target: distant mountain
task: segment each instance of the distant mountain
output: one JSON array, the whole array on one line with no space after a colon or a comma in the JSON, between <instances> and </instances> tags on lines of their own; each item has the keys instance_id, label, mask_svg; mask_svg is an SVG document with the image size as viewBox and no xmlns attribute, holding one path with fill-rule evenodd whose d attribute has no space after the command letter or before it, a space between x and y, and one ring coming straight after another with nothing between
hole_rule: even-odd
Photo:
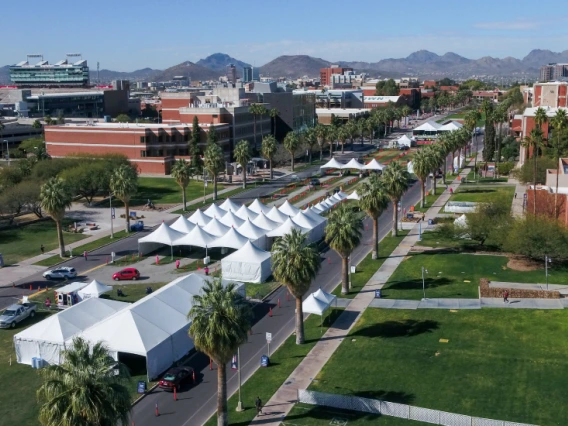
<instances>
[{"instance_id":1,"label":"distant mountain","mask_svg":"<svg viewBox=\"0 0 568 426\"><path fill-rule=\"evenodd\" d=\"M221 73L205 67L201 66L189 61L186 61L166 69L156 74L153 78L157 81L167 81L171 80L176 76L184 76L188 77L193 81L198 81L217 80Z\"/></svg>"},{"instance_id":2,"label":"distant mountain","mask_svg":"<svg viewBox=\"0 0 568 426\"><path fill-rule=\"evenodd\" d=\"M124 79L134 81L146 81L153 80L155 75L162 71L150 68L144 68L131 72L121 72L104 69L100 70L98 76L101 82L107 82L118 79ZM97 71L90 68L90 79L92 83L97 83Z\"/></svg>"},{"instance_id":3,"label":"distant mountain","mask_svg":"<svg viewBox=\"0 0 568 426\"><path fill-rule=\"evenodd\" d=\"M232 63L237 69L237 75L242 75L242 69L245 67L251 67L251 65L234 58L226 54L222 53L217 53L210 55L204 59L200 59L196 64L203 67L219 72L222 74L226 74L226 67Z\"/></svg>"},{"instance_id":4,"label":"distant mountain","mask_svg":"<svg viewBox=\"0 0 568 426\"><path fill-rule=\"evenodd\" d=\"M284 55L278 57L275 59L260 67L260 73L264 76L270 76L275 78L280 77L286 77L295 78L304 76L313 77L319 77L321 68L329 67L331 63L320 58L316 58L306 55Z\"/></svg>"}]
</instances>

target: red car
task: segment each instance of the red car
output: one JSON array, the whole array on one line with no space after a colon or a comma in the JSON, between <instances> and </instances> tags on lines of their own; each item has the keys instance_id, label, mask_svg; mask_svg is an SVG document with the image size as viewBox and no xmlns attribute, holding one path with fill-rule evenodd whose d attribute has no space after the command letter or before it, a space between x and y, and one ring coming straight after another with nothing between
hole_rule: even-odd
<instances>
[{"instance_id":1,"label":"red car","mask_svg":"<svg viewBox=\"0 0 568 426\"><path fill-rule=\"evenodd\" d=\"M116 281L123 280L136 280L140 278L140 274L138 270L134 268L126 268L122 270L113 274L112 279Z\"/></svg>"},{"instance_id":2,"label":"red car","mask_svg":"<svg viewBox=\"0 0 568 426\"><path fill-rule=\"evenodd\" d=\"M168 370L160 381L158 386L162 389L170 391L173 391L174 387L178 392L183 383L193 383L193 369L190 367L176 367Z\"/></svg>"}]
</instances>

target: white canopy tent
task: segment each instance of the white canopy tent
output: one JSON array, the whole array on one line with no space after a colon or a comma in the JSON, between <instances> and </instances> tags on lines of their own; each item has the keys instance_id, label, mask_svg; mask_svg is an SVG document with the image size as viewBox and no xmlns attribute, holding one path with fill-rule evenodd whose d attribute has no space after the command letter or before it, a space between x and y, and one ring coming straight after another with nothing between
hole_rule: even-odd
<instances>
[{"instance_id":1,"label":"white canopy tent","mask_svg":"<svg viewBox=\"0 0 568 426\"><path fill-rule=\"evenodd\" d=\"M301 211L303 212L303 213L311 218L317 222L318 224L327 221L327 219L323 217L314 211L313 208L307 208Z\"/></svg>"},{"instance_id":2,"label":"white canopy tent","mask_svg":"<svg viewBox=\"0 0 568 426\"><path fill-rule=\"evenodd\" d=\"M302 305L302 309L304 314L313 314L323 316L324 312L330 307L329 303L315 297L313 293L312 293L303 301Z\"/></svg>"},{"instance_id":3,"label":"white canopy tent","mask_svg":"<svg viewBox=\"0 0 568 426\"><path fill-rule=\"evenodd\" d=\"M310 230L302 227L296 224L289 218L277 228L267 233L266 236L272 238L277 237L281 237L291 232L292 229L297 229L304 233L310 232Z\"/></svg>"},{"instance_id":4,"label":"white canopy tent","mask_svg":"<svg viewBox=\"0 0 568 426\"><path fill-rule=\"evenodd\" d=\"M456 121L449 121L451 122L445 124L438 129L438 131L455 131L460 129L464 126L462 124Z\"/></svg>"},{"instance_id":5,"label":"white canopy tent","mask_svg":"<svg viewBox=\"0 0 568 426\"><path fill-rule=\"evenodd\" d=\"M372 159L372 160L361 168L364 170L371 170L380 171L384 170L385 166L381 165L376 159Z\"/></svg>"},{"instance_id":6,"label":"white canopy tent","mask_svg":"<svg viewBox=\"0 0 568 426\"><path fill-rule=\"evenodd\" d=\"M245 205L242 205L240 209L235 213L239 218L244 220L248 219L253 220L258 216L258 213L254 211ZM269 211L269 208L267 208L267 211ZM257 200L254 201L258 201L258 198Z\"/></svg>"},{"instance_id":7,"label":"white canopy tent","mask_svg":"<svg viewBox=\"0 0 568 426\"><path fill-rule=\"evenodd\" d=\"M407 172L410 174L414 174L413 163L414 162L410 161L407 164Z\"/></svg>"},{"instance_id":8,"label":"white canopy tent","mask_svg":"<svg viewBox=\"0 0 568 426\"><path fill-rule=\"evenodd\" d=\"M225 225L221 223L218 219L214 218L205 226L202 229L210 234L215 236L216 237L220 237L227 233L230 228L230 227Z\"/></svg>"},{"instance_id":9,"label":"white canopy tent","mask_svg":"<svg viewBox=\"0 0 568 426\"><path fill-rule=\"evenodd\" d=\"M345 193L346 192L340 191L334 195L337 195L341 197L341 199L345 199L349 196Z\"/></svg>"},{"instance_id":10,"label":"white canopy tent","mask_svg":"<svg viewBox=\"0 0 568 426\"><path fill-rule=\"evenodd\" d=\"M338 297L330 293L323 291L320 287L316 292L312 293L314 297L323 301L327 303L331 306L332 303L336 303Z\"/></svg>"},{"instance_id":11,"label":"white canopy tent","mask_svg":"<svg viewBox=\"0 0 568 426\"><path fill-rule=\"evenodd\" d=\"M267 230L260 227L256 225L248 219L246 219L244 224L237 228L238 232L250 240L258 247L265 250L266 244L266 239L265 235Z\"/></svg>"},{"instance_id":12,"label":"white canopy tent","mask_svg":"<svg viewBox=\"0 0 568 426\"><path fill-rule=\"evenodd\" d=\"M433 121L429 121L413 129L413 131L435 132L437 132L442 126L442 125Z\"/></svg>"},{"instance_id":13,"label":"white canopy tent","mask_svg":"<svg viewBox=\"0 0 568 426\"><path fill-rule=\"evenodd\" d=\"M265 213L265 214L269 212L271 208L267 206L262 203L259 199L255 199L248 207L248 209L258 214L261 212Z\"/></svg>"},{"instance_id":14,"label":"white canopy tent","mask_svg":"<svg viewBox=\"0 0 568 426\"><path fill-rule=\"evenodd\" d=\"M286 215L290 216L294 216L301 210L294 206L287 200L278 208L278 210Z\"/></svg>"},{"instance_id":15,"label":"white canopy tent","mask_svg":"<svg viewBox=\"0 0 568 426\"><path fill-rule=\"evenodd\" d=\"M78 295L81 300L85 300L91 298L97 298L101 295L108 292L112 291L113 287L101 283L95 279L85 287L77 292Z\"/></svg>"},{"instance_id":16,"label":"white canopy tent","mask_svg":"<svg viewBox=\"0 0 568 426\"><path fill-rule=\"evenodd\" d=\"M270 219L276 222L281 223L285 222L289 217L289 215L285 214L279 210L274 206L273 206L269 213L266 216Z\"/></svg>"},{"instance_id":17,"label":"white canopy tent","mask_svg":"<svg viewBox=\"0 0 568 426\"><path fill-rule=\"evenodd\" d=\"M18 363L32 365L32 358L40 358L52 366L61 363L61 351L67 347L66 342L82 331L102 320L129 306L131 304L107 299L91 298L48 317L41 321L30 326L14 336L14 344Z\"/></svg>"},{"instance_id":18,"label":"white canopy tent","mask_svg":"<svg viewBox=\"0 0 568 426\"><path fill-rule=\"evenodd\" d=\"M347 199L358 200L360 200L360 196L358 194L356 190L351 193L351 194L347 196Z\"/></svg>"},{"instance_id":19,"label":"white canopy tent","mask_svg":"<svg viewBox=\"0 0 568 426\"><path fill-rule=\"evenodd\" d=\"M209 246L210 248L221 247L228 248L239 249L245 245L249 240L249 239L241 234L234 228L230 228L228 232L224 235L217 239Z\"/></svg>"},{"instance_id":20,"label":"white canopy tent","mask_svg":"<svg viewBox=\"0 0 568 426\"><path fill-rule=\"evenodd\" d=\"M237 216L233 211L229 211L219 220L221 223L227 226L237 228L241 226L244 222L244 220Z\"/></svg>"},{"instance_id":21,"label":"white canopy tent","mask_svg":"<svg viewBox=\"0 0 568 426\"><path fill-rule=\"evenodd\" d=\"M308 214L300 210L297 215L293 217L292 221L297 225L310 230L309 242L316 242L323 238L326 222L325 218L323 221L317 220L313 218Z\"/></svg>"},{"instance_id":22,"label":"white canopy tent","mask_svg":"<svg viewBox=\"0 0 568 426\"><path fill-rule=\"evenodd\" d=\"M210 218L214 218L221 219L227 212L215 204L213 202L209 207L209 208L204 211L204 214L210 217Z\"/></svg>"},{"instance_id":23,"label":"white canopy tent","mask_svg":"<svg viewBox=\"0 0 568 426\"><path fill-rule=\"evenodd\" d=\"M323 207L319 207L319 202L318 204L311 206L310 209L313 212L319 215L324 212L325 212L325 209Z\"/></svg>"},{"instance_id":24,"label":"white canopy tent","mask_svg":"<svg viewBox=\"0 0 568 426\"><path fill-rule=\"evenodd\" d=\"M247 242L243 247L225 258L221 262L221 267L224 279L240 281L244 282L261 283L265 281L271 274L271 256L270 252L262 250L250 242Z\"/></svg>"},{"instance_id":25,"label":"white canopy tent","mask_svg":"<svg viewBox=\"0 0 568 426\"><path fill-rule=\"evenodd\" d=\"M402 135L397 141L398 146L404 146L411 147L412 143L412 140L406 135Z\"/></svg>"},{"instance_id":26,"label":"white canopy tent","mask_svg":"<svg viewBox=\"0 0 568 426\"><path fill-rule=\"evenodd\" d=\"M314 206L315 208L320 210L322 213L327 211L328 209L329 211L330 206L324 203L322 202L324 201L320 201L319 203Z\"/></svg>"},{"instance_id":27,"label":"white canopy tent","mask_svg":"<svg viewBox=\"0 0 568 426\"><path fill-rule=\"evenodd\" d=\"M267 230L272 230L276 228L280 225L280 223L272 220L265 215L265 214L261 212L256 219L253 220L252 223L260 228Z\"/></svg>"},{"instance_id":28,"label":"white canopy tent","mask_svg":"<svg viewBox=\"0 0 568 426\"><path fill-rule=\"evenodd\" d=\"M343 166L343 164L338 162L335 158L332 158L332 159L322 166L321 165L320 169L341 169Z\"/></svg>"},{"instance_id":29,"label":"white canopy tent","mask_svg":"<svg viewBox=\"0 0 568 426\"><path fill-rule=\"evenodd\" d=\"M336 194L332 195L331 198L337 202L339 202L343 201L343 199L340 195Z\"/></svg>"},{"instance_id":30,"label":"white canopy tent","mask_svg":"<svg viewBox=\"0 0 568 426\"><path fill-rule=\"evenodd\" d=\"M467 226L467 218L465 214L463 214L454 220L454 226L459 228L463 228Z\"/></svg>"},{"instance_id":31,"label":"white canopy tent","mask_svg":"<svg viewBox=\"0 0 568 426\"><path fill-rule=\"evenodd\" d=\"M176 240L173 244L175 246L194 246L203 248L207 248L209 246L215 241L216 237L210 234L197 225L191 232Z\"/></svg>"},{"instance_id":32,"label":"white canopy tent","mask_svg":"<svg viewBox=\"0 0 568 426\"><path fill-rule=\"evenodd\" d=\"M240 204L237 204L234 202L229 198L227 198L219 207L224 210L227 211L231 210L234 212L238 211L241 206Z\"/></svg>"},{"instance_id":33,"label":"white canopy tent","mask_svg":"<svg viewBox=\"0 0 568 426\"><path fill-rule=\"evenodd\" d=\"M175 230L171 228L163 222L157 229L148 235L139 239L138 238L139 253L142 254L151 252L161 245L168 245L171 249L171 255L173 259L173 242L187 234Z\"/></svg>"},{"instance_id":34,"label":"white canopy tent","mask_svg":"<svg viewBox=\"0 0 568 426\"><path fill-rule=\"evenodd\" d=\"M189 222L193 223L202 227L206 225L211 221L211 217L210 217L206 215L198 208L188 219Z\"/></svg>"},{"instance_id":35,"label":"white canopy tent","mask_svg":"<svg viewBox=\"0 0 568 426\"><path fill-rule=\"evenodd\" d=\"M184 233L189 233L196 225L190 221L182 215L180 215L180 216L170 227L175 230Z\"/></svg>"},{"instance_id":36,"label":"white canopy tent","mask_svg":"<svg viewBox=\"0 0 568 426\"><path fill-rule=\"evenodd\" d=\"M349 162L341 167L343 169L355 169L360 170L364 168L364 165L360 163L354 158L352 158Z\"/></svg>"}]
</instances>

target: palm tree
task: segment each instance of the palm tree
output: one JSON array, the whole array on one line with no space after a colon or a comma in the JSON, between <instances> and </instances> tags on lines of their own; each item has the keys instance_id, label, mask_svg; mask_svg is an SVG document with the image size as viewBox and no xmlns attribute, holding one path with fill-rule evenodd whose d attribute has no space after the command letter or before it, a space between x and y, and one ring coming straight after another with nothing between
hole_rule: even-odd
<instances>
[{"instance_id":1,"label":"palm tree","mask_svg":"<svg viewBox=\"0 0 568 426\"><path fill-rule=\"evenodd\" d=\"M93 425L112 426L120 424L125 425L129 423L129 416L131 408L131 397L128 387L128 381L129 375L126 367L112 358L107 348L100 342L92 346L82 338L75 337L69 349L62 351L63 361L60 365L51 365L39 371L43 382L37 392L38 401L40 405L39 412L39 422L44 426L88 426Z\"/></svg>"},{"instance_id":2,"label":"palm tree","mask_svg":"<svg viewBox=\"0 0 568 426\"><path fill-rule=\"evenodd\" d=\"M401 109L401 112L402 116L405 120L405 124L407 124L406 122L406 118L412 114L412 110L408 105L404 105Z\"/></svg>"},{"instance_id":3,"label":"palm tree","mask_svg":"<svg viewBox=\"0 0 568 426\"><path fill-rule=\"evenodd\" d=\"M312 161L312 154L313 148L317 143L317 137L315 132L315 128L309 128L302 134L302 138L305 146L308 152L309 158L309 162L311 165Z\"/></svg>"},{"instance_id":4,"label":"palm tree","mask_svg":"<svg viewBox=\"0 0 568 426\"><path fill-rule=\"evenodd\" d=\"M327 127L327 130L326 135L329 146L329 157L331 160L332 156L333 144L337 137L338 132L338 128L332 125L331 125Z\"/></svg>"},{"instance_id":5,"label":"palm tree","mask_svg":"<svg viewBox=\"0 0 568 426\"><path fill-rule=\"evenodd\" d=\"M556 136L556 145L554 150L554 154L556 162L556 178L555 201L555 218L558 218L558 205L557 200L559 183L560 165L560 156L561 138L565 131L568 126L568 115L566 114L566 110L558 109L556 113L555 117L552 118L551 123L554 129Z\"/></svg>"},{"instance_id":6,"label":"palm tree","mask_svg":"<svg viewBox=\"0 0 568 426\"><path fill-rule=\"evenodd\" d=\"M537 164L538 150L542 147L543 139L543 132L539 127L535 127L524 139L523 144L529 152L532 147L533 157L533 212L536 216L536 195L537 173Z\"/></svg>"},{"instance_id":7,"label":"palm tree","mask_svg":"<svg viewBox=\"0 0 568 426\"><path fill-rule=\"evenodd\" d=\"M213 201L217 201L217 188L218 174L224 170L225 166L225 159L224 154L222 148L218 144L214 143L208 143L204 155L204 165L213 178L214 191L213 196Z\"/></svg>"},{"instance_id":8,"label":"palm tree","mask_svg":"<svg viewBox=\"0 0 568 426\"><path fill-rule=\"evenodd\" d=\"M363 145L363 140L364 134L366 130L367 125L366 121L368 121L364 118L360 118L357 122L358 130L360 137L360 144Z\"/></svg>"},{"instance_id":9,"label":"palm tree","mask_svg":"<svg viewBox=\"0 0 568 426\"><path fill-rule=\"evenodd\" d=\"M71 206L72 196L70 189L62 179L55 177L48 180L40 189L40 195L41 207L49 214L56 224L60 253L60 257L64 258L65 250L62 228L62 221L64 217L65 210Z\"/></svg>"},{"instance_id":10,"label":"palm tree","mask_svg":"<svg viewBox=\"0 0 568 426\"><path fill-rule=\"evenodd\" d=\"M301 142L297 135L294 131L289 131L286 135L283 142L284 148L290 153L291 157L291 171L294 172L294 159L296 152L300 146Z\"/></svg>"},{"instance_id":11,"label":"palm tree","mask_svg":"<svg viewBox=\"0 0 568 426\"><path fill-rule=\"evenodd\" d=\"M228 425L227 400L227 384L226 365L237 351L239 346L247 340L247 334L251 327L252 313L250 306L246 301L237 291L234 282L223 286L220 279L214 279L205 283L200 294L193 296L193 304L187 317L192 321L189 330L189 334L195 344L195 348L209 356L217 365L217 425L224 426Z\"/></svg>"},{"instance_id":12,"label":"palm tree","mask_svg":"<svg viewBox=\"0 0 568 426\"><path fill-rule=\"evenodd\" d=\"M323 155L323 148L325 144L328 133L328 129L325 125L318 123L315 127L315 132L317 140L318 145L320 150L320 161L322 161Z\"/></svg>"},{"instance_id":13,"label":"palm tree","mask_svg":"<svg viewBox=\"0 0 568 426\"><path fill-rule=\"evenodd\" d=\"M54 121L50 115L46 115L48 116L45 116L44 121L46 125L50 125L54 124Z\"/></svg>"},{"instance_id":14,"label":"palm tree","mask_svg":"<svg viewBox=\"0 0 568 426\"><path fill-rule=\"evenodd\" d=\"M424 208L425 204L425 183L429 174L432 169L432 156L427 148L422 148L421 150L417 151L412 160L414 173L418 178L420 182L421 192L421 208Z\"/></svg>"},{"instance_id":15,"label":"palm tree","mask_svg":"<svg viewBox=\"0 0 568 426\"><path fill-rule=\"evenodd\" d=\"M254 130L253 128L254 136L254 144L256 148L257 146L257 131L256 133L257 125L257 118L260 114L260 107L262 107L262 105L255 103L253 103L249 108L249 113L253 116L254 124Z\"/></svg>"},{"instance_id":16,"label":"palm tree","mask_svg":"<svg viewBox=\"0 0 568 426\"><path fill-rule=\"evenodd\" d=\"M303 295L308 291L311 283L316 276L320 268L321 264L319 253L313 245L307 245L307 235L296 229L292 229L292 231L277 239L272 248L272 270L275 279L286 286L295 299L296 303L296 315L295 319L296 333L296 344L303 344L305 340L303 320L302 299Z\"/></svg>"},{"instance_id":17,"label":"palm tree","mask_svg":"<svg viewBox=\"0 0 568 426\"><path fill-rule=\"evenodd\" d=\"M341 145L341 152L343 155L344 151L344 148L346 140L349 139L349 132L346 126L342 126L342 127L338 129L337 136L338 141Z\"/></svg>"},{"instance_id":18,"label":"palm tree","mask_svg":"<svg viewBox=\"0 0 568 426\"><path fill-rule=\"evenodd\" d=\"M262 141L261 152L264 157L269 160L270 166L270 179L273 180L273 159L276 154L278 147L276 140L273 135L266 135Z\"/></svg>"},{"instance_id":19,"label":"palm tree","mask_svg":"<svg viewBox=\"0 0 568 426\"><path fill-rule=\"evenodd\" d=\"M349 120L344 127L349 136L351 146L351 150L353 150L353 145L356 135L357 137L358 132L358 128L355 121L351 120Z\"/></svg>"},{"instance_id":20,"label":"palm tree","mask_svg":"<svg viewBox=\"0 0 568 426\"><path fill-rule=\"evenodd\" d=\"M429 151L432 158L432 168L431 173L433 174L432 181L432 191L433 195L436 195L437 173L440 167L445 160L446 157L443 145L439 144L431 145Z\"/></svg>"},{"instance_id":21,"label":"palm tree","mask_svg":"<svg viewBox=\"0 0 568 426\"><path fill-rule=\"evenodd\" d=\"M365 181L361 184L359 205L361 209L365 211L369 217L373 220L373 243L372 258L373 260L378 259L379 247L379 242L378 238L379 226L378 219L383 212L388 206L389 201L387 197L383 183L378 174L372 174L369 179ZM390 164L387 169L391 167Z\"/></svg>"},{"instance_id":22,"label":"palm tree","mask_svg":"<svg viewBox=\"0 0 568 426\"><path fill-rule=\"evenodd\" d=\"M276 118L279 116L280 112L275 108L271 108L269 111L269 115L271 118L273 122L273 135L275 138L276 134Z\"/></svg>"},{"instance_id":23,"label":"palm tree","mask_svg":"<svg viewBox=\"0 0 568 426\"><path fill-rule=\"evenodd\" d=\"M348 269L349 257L352 252L359 244L361 240L363 223L361 216L344 203L330 213L328 217L328 222L325 231L325 241L339 254L342 259L342 294L347 294L349 290L349 273Z\"/></svg>"},{"instance_id":24,"label":"palm tree","mask_svg":"<svg viewBox=\"0 0 568 426\"><path fill-rule=\"evenodd\" d=\"M536 111L534 120L535 124L538 129L542 130L542 125L546 123L548 121L548 117L545 110L541 107L538 107Z\"/></svg>"},{"instance_id":25,"label":"palm tree","mask_svg":"<svg viewBox=\"0 0 568 426\"><path fill-rule=\"evenodd\" d=\"M171 176L176 180L177 184L182 188L182 194L183 208L185 212L187 210L186 201L186 189L189 184L190 180L192 176L192 170L191 166L188 162L183 159L179 159L174 162L171 171Z\"/></svg>"},{"instance_id":26,"label":"palm tree","mask_svg":"<svg viewBox=\"0 0 568 426\"><path fill-rule=\"evenodd\" d=\"M234 153L234 157L241 166L243 170L243 188L246 188L246 184L247 168L248 164L252 157L251 151L247 140L242 140L236 145Z\"/></svg>"},{"instance_id":27,"label":"palm tree","mask_svg":"<svg viewBox=\"0 0 568 426\"><path fill-rule=\"evenodd\" d=\"M130 217L129 206L131 198L134 196L138 189L137 174L136 170L130 165L122 165L112 173L110 180L110 188L114 195L124 203L126 220L126 232L130 233Z\"/></svg>"},{"instance_id":28,"label":"palm tree","mask_svg":"<svg viewBox=\"0 0 568 426\"><path fill-rule=\"evenodd\" d=\"M385 193L391 199L393 210L393 221L392 236L397 236L398 228L397 229L398 217L398 204L409 187L409 174L405 168L397 161L392 161L382 174L382 180Z\"/></svg>"},{"instance_id":29,"label":"palm tree","mask_svg":"<svg viewBox=\"0 0 568 426\"><path fill-rule=\"evenodd\" d=\"M262 138L263 136L263 115L267 114L268 112L266 108L263 104L257 104L258 106L258 114L260 117L261 136Z\"/></svg>"}]
</instances>

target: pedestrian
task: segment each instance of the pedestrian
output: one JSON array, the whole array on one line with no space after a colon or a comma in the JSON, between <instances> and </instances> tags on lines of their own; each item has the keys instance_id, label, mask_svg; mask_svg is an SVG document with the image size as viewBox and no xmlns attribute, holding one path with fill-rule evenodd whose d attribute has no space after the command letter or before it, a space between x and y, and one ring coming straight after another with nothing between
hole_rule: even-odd
<instances>
[{"instance_id":1,"label":"pedestrian","mask_svg":"<svg viewBox=\"0 0 568 426\"><path fill-rule=\"evenodd\" d=\"M255 402L256 412L257 410L257 415L263 414L262 411L262 402L259 396L257 396L257 398Z\"/></svg>"},{"instance_id":2,"label":"pedestrian","mask_svg":"<svg viewBox=\"0 0 568 426\"><path fill-rule=\"evenodd\" d=\"M453 194L453 188L450 188L450 193Z\"/></svg>"},{"instance_id":3,"label":"pedestrian","mask_svg":"<svg viewBox=\"0 0 568 426\"><path fill-rule=\"evenodd\" d=\"M46 297L45 303L45 307L49 310L51 306L51 301L49 297L47 299Z\"/></svg>"},{"instance_id":4,"label":"pedestrian","mask_svg":"<svg viewBox=\"0 0 568 426\"><path fill-rule=\"evenodd\" d=\"M449 186L447 184L446 183L445 188L447 191Z\"/></svg>"},{"instance_id":5,"label":"pedestrian","mask_svg":"<svg viewBox=\"0 0 568 426\"><path fill-rule=\"evenodd\" d=\"M517 194L515 191L514 198L516 199L517 198Z\"/></svg>"},{"instance_id":6,"label":"pedestrian","mask_svg":"<svg viewBox=\"0 0 568 426\"><path fill-rule=\"evenodd\" d=\"M88 256L87 251L84 251L83 255L86 262L88 260Z\"/></svg>"},{"instance_id":7,"label":"pedestrian","mask_svg":"<svg viewBox=\"0 0 568 426\"><path fill-rule=\"evenodd\" d=\"M204 271L206 276L210 275L209 274L209 270L208 266L205 266Z\"/></svg>"},{"instance_id":8,"label":"pedestrian","mask_svg":"<svg viewBox=\"0 0 568 426\"><path fill-rule=\"evenodd\" d=\"M504 303L509 303L508 297L509 295L508 290L504 290L503 295Z\"/></svg>"},{"instance_id":9,"label":"pedestrian","mask_svg":"<svg viewBox=\"0 0 568 426\"><path fill-rule=\"evenodd\" d=\"M44 249L45 251L44 246L42 243L40 246L41 254L44 254Z\"/></svg>"}]
</instances>

